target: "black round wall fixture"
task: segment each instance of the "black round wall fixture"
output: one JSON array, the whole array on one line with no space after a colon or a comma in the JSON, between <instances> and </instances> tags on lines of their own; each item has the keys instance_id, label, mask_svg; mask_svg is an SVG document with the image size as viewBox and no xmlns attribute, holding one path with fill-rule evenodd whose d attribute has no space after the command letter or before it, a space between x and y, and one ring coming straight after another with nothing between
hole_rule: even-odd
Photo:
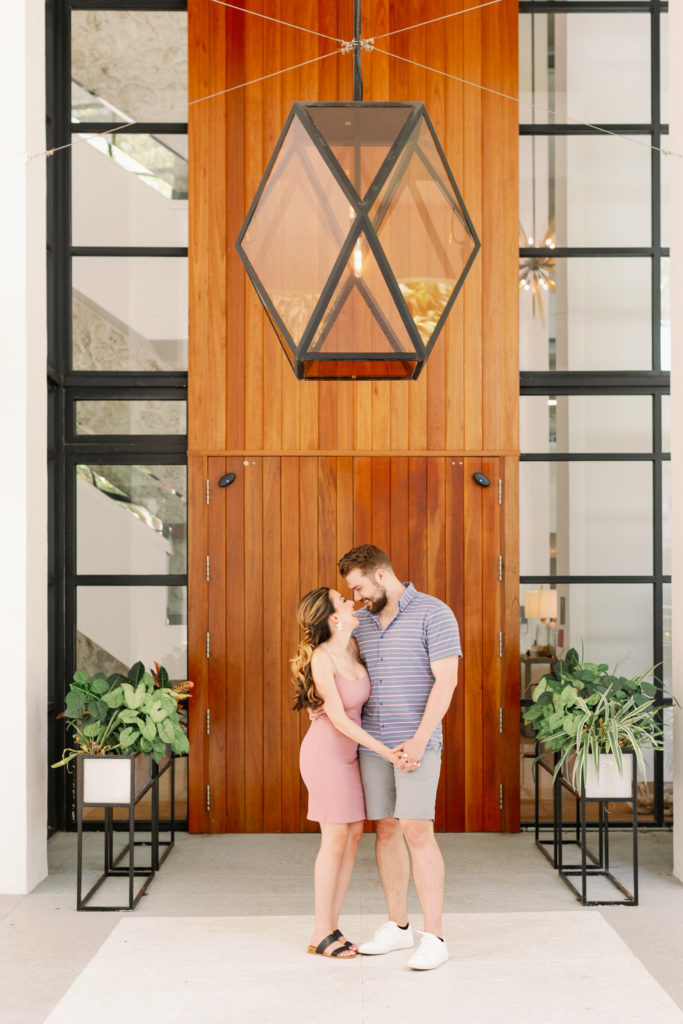
<instances>
[{"instance_id":1,"label":"black round wall fixture","mask_svg":"<svg viewBox=\"0 0 683 1024\"><path fill-rule=\"evenodd\" d=\"M473 478L475 482L479 485L483 487L490 487L490 481L488 477L482 473L478 472L473 474Z\"/></svg>"},{"instance_id":2,"label":"black round wall fixture","mask_svg":"<svg viewBox=\"0 0 683 1024\"><path fill-rule=\"evenodd\" d=\"M236 477L235 473L231 472L224 475L219 479L218 484L221 487L228 487L235 481Z\"/></svg>"}]
</instances>

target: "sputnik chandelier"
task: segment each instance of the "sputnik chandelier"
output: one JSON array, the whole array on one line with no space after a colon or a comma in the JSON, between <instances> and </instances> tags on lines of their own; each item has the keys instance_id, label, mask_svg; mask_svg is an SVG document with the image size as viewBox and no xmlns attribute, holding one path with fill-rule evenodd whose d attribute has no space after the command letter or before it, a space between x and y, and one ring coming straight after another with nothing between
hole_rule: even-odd
<instances>
[{"instance_id":1,"label":"sputnik chandelier","mask_svg":"<svg viewBox=\"0 0 683 1024\"><path fill-rule=\"evenodd\" d=\"M354 57L354 102L296 102L292 107L236 242L239 255L298 379L416 379L436 341L481 245L423 102L362 102L361 50L372 49L372 40L361 40L360 0L354 0L354 40L344 46Z\"/></svg>"}]
</instances>

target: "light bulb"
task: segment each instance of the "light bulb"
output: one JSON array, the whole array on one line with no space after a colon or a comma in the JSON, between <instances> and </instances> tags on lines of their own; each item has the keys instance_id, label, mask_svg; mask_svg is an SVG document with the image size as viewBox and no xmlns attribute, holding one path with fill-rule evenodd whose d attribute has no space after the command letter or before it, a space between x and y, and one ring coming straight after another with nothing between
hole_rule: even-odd
<instances>
[{"instance_id":1,"label":"light bulb","mask_svg":"<svg viewBox=\"0 0 683 1024\"><path fill-rule=\"evenodd\" d=\"M362 277L363 269L363 263L362 254L360 246L360 242L358 242L353 253L353 273L356 278Z\"/></svg>"},{"instance_id":2,"label":"light bulb","mask_svg":"<svg viewBox=\"0 0 683 1024\"><path fill-rule=\"evenodd\" d=\"M528 241L529 246L533 246L534 242L533 238L529 236Z\"/></svg>"}]
</instances>

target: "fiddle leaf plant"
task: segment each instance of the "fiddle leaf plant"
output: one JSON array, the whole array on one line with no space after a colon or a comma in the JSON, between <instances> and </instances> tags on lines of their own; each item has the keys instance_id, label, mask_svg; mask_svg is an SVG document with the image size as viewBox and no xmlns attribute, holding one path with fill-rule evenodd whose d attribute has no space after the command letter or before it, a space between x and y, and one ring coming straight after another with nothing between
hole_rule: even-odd
<instances>
[{"instance_id":1,"label":"fiddle leaf plant","mask_svg":"<svg viewBox=\"0 0 683 1024\"><path fill-rule=\"evenodd\" d=\"M545 750L535 759L534 765L548 752L560 754L554 769L553 780L572 761L571 783L578 788L585 776L589 760L593 761L598 775L601 754L613 754L619 771L622 767L622 753L633 752L643 775L646 769L643 752L648 749L663 750L663 730L660 719L657 695L662 688L647 680L653 674L653 668L635 677L627 678L610 672L607 664L586 662L572 647L562 659L555 660L551 670L542 677L532 692L533 704L523 713L523 719L531 725Z\"/></svg>"},{"instance_id":2,"label":"fiddle leaf plant","mask_svg":"<svg viewBox=\"0 0 683 1024\"><path fill-rule=\"evenodd\" d=\"M146 671L143 662L135 662L126 675L97 673L91 676L82 669L75 673L65 700L65 711L58 717L65 717L75 745L64 750L62 758L51 767L67 765L81 753L98 755L143 753L152 755L157 764L161 762L168 744L174 754L183 754L189 751L189 742L180 714L180 702L188 698L193 684L189 681L172 684L165 668L155 663L155 671Z\"/></svg>"}]
</instances>

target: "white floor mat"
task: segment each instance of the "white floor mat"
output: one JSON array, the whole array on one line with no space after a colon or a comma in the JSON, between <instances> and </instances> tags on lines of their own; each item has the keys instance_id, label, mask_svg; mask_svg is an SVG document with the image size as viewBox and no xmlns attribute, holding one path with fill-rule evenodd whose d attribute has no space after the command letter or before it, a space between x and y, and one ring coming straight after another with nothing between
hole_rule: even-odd
<instances>
[{"instance_id":1,"label":"white floor mat","mask_svg":"<svg viewBox=\"0 0 683 1024\"><path fill-rule=\"evenodd\" d=\"M448 914L443 923L451 959L434 972L413 972L404 967L410 951L340 962L307 955L311 918L291 917L123 918L47 1019L46 1024L68 1024L91 1017L101 1024L224 1024L286 1024L308 1020L336 1024L497 1024L547 1020L557 1024L626 1024L653 1020L660 1024L683 1024L681 1011L597 911L585 910L564 913ZM348 915L342 922L345 933L356 942L370 937L381 917Z\"/></svg>"}]
</instances>

